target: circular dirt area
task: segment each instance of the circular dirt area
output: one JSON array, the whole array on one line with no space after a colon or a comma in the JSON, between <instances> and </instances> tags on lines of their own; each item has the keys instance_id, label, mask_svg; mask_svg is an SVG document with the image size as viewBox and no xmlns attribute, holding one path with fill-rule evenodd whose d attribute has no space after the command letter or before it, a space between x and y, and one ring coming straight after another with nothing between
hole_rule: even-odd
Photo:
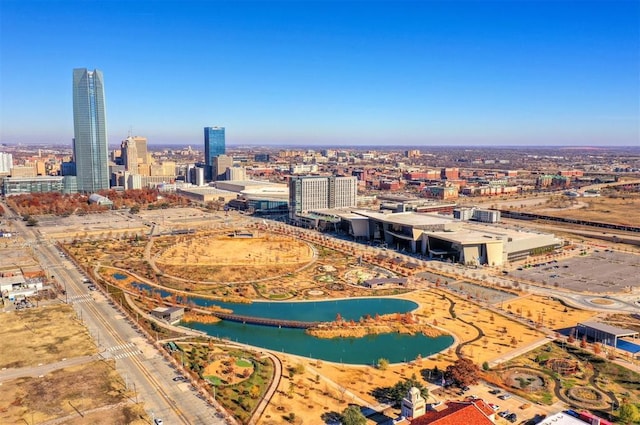
<instances>
[{"instance_id":1,"label":"circular dirt area","mask_svg":"<svg viewBox=\"0 0 640 425\"><path fill-rule=\"evenodd\" d=\"M541 390L545 388L545 382L544 378L533 371L522 369L516 369L508 372L504 378L506 384L514 388L532 392Z\"/></svg>"},{"instance_id":2,"label":"circular dirt area","mask_svg":"<svg viewBox=\"0 0 640 425\"><path fill-rule=\"evenodd\" d=\"M227 233L210 236L194 237L186 241L169 247L154 259L156 266L168 276L203 282L246 282L275 277L290 273L312 261L314 257L313 250L308 244L285 236L247 233L243 231Z\"/></svg>"},{"instance_id":3,"label":"circular dirt area","mask_svg":"<svg viewBox=\"0 0 640 425\"><path fill-rule=\"evenodd\" d=\"M584 387L576 386L578 387L573 387L567 390L567 395L573 400L582 403L599 405L603 400L603 395L598 391L592 388L588 387Z\"/></svg>"},{"instance_id":4,"label":"circular dirt area","mask_svg":"<svg viewBox=\"0 0 640 425\"><path fill-rule=\"evenodd\" d=\"M206 366L203 375L205 378L216 385L233 385L248 379L254 371L254 365L250 360L229 356L221 356L216 358L213 362Z\"/></svg>"},{"instance_id":5,"label":"circular dirt area","mask_svg":"<svg viewBox=\"0 0 640 425\"><path fill-rule=\"evenodd\" d=\"M610 305L614 304L614 302L610 300L602 298L597 298L589 300L591 303L599 305Z\"/></svg>"},{"instance_id":6,"label":"circular dirt area","mask_svg":"<svg viewBox=\"0 0 640 425\"><path fill-rule=\"evenodd\" d=\"M324 291L320 290L310 290L306 293L310 296L320 296L324 295Z\"/></svg>"}]
</instances>

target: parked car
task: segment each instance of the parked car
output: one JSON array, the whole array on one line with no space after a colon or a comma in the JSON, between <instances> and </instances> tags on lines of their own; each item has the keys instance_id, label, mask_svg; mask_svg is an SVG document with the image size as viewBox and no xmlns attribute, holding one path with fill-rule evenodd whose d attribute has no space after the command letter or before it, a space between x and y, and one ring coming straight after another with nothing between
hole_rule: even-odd
<instances>
[{"instance_id":1,"label":"parked car","mask_svg":"<svg viewBox=\"0 0 640 425\"><path fill-rule=\"evenodd\" d=\"M497 397L502 400L506 400L510 398L511 396L510 394L507 393L503 394L502 394Z\"/></svg>"}]
</instances>

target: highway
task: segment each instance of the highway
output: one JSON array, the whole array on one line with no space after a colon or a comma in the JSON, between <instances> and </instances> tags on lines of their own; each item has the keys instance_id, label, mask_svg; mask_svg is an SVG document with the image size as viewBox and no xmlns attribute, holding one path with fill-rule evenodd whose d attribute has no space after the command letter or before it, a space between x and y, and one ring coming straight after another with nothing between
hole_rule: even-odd
<instances>
[{"instance_id":1,"label":"highway","mask_svg":"<svg viewBox=\"0 0 640 425\"><path fill-rule=\"evenodd\" d=\"M218 416L216 410L197 396L197 392L191 390L189 382L175 382L171 379L178 374L159 352L111 302L100 291L89 291L87 285L82 283L83 276L72 263L63 257L55 245L41 237L36 227L28 227L18 218L13 219L14 228L32 249L35 257L49 276L54 276L66 289L65 300L72 304L78 315L87 327L97 345L103 359L114 359L116 369L123 379L123 384L136 393L135 402L142 402L152 422L157 418L163 420L165 424L224 424L231 423ZM3 204L8 219L14 214Z\"/></svg>"}]
</instances>

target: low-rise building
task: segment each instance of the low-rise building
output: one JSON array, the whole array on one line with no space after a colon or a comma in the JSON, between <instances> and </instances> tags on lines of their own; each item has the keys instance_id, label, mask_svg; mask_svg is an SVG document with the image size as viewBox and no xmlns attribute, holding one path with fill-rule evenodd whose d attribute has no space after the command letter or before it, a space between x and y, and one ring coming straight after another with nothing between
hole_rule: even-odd
<instances>
[{"instance_id":1,"label":"low-rise building","mask_svg":"<svg viewBox=\"0 0 640 425\"><path fill-rule=\"evenodd\" d=\"M174 323L180 321L184 315L184 308L180 307L157 307L150 312L152 316L156 317L159 319L166 321L170 323Z\"/></svg>"}]
</instances>

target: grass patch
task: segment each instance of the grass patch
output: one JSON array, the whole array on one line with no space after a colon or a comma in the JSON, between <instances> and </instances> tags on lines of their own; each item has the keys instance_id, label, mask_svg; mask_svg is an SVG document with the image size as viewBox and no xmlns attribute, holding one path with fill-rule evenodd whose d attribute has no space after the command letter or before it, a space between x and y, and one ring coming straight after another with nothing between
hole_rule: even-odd
<instances>
[{"instance_id":1,"label":"grass patch","mask_svg":"<svg viewBox=\"0 0 640 425\"><path fill-rule=\"evenodd\" d=\"M246 359L238 358L235 363L237 366L241 367L245 367L245 368L253 366L252 365L252 363Z\"/></svg>"},{"instance_id":2,"label":"grass patch","mask_svg":"<svg viewBox=\"0 0 640 425\"><path fill-rule=\"evenodd\" d=\"M205 376L204 378L208 381L213 385L218 386L223 384L223 383L222 379L216 376Z\"/></svg>"}]
</instances>

